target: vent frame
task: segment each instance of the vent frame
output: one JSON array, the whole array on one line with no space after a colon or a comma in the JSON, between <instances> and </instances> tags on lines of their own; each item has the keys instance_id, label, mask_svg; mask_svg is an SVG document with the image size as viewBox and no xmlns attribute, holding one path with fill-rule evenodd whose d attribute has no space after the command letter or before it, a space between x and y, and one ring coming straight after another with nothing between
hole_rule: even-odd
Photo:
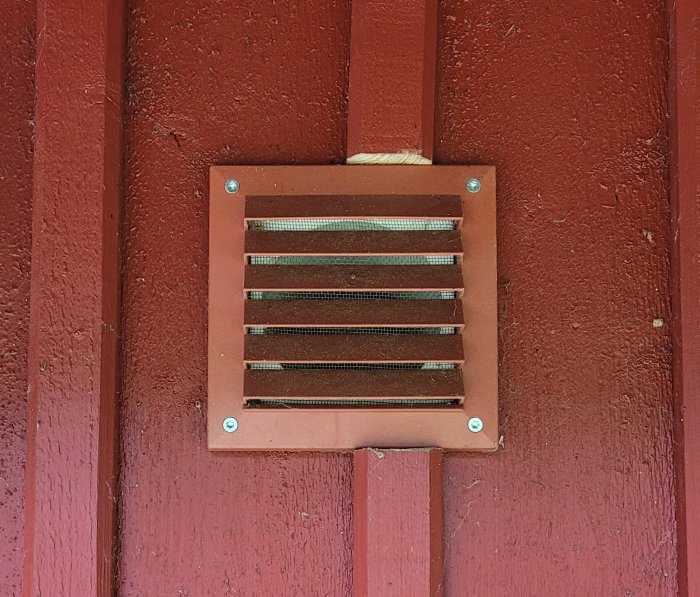
<instances>
[{"instance_id":1,"label":"vent frame","mask_svg":"<svg viewBox=\"0 0 700 597\"><path fill-rule=\"evenodd\" d=\"M361 447L409 447L436 446L451 450L492 451L498 447L496 250L495 169L490 166L212 166L210 173L209 297L208 360L208 445L211 450L349 450ZM466 395L458 408L293 408L246 408L243 399L246 288L244 278L246 264L245 231L249 220L266 219L245 212L246 196L312 196L319 201L335 196L396 195L424 204L424 199L414 199L420 195L460 195L463 220L458 230L464 251L461 261L464 290L460 298L464 317L462 340L465 358L461 369ZM225 192L225 181L236 178L241 188L235 195ZM475 434L466 425L473 416L483 420L483 429ZM221 424L227 417L238 419L236 432L227 433ZM477 194L466 190L466 180L479 178L482 188ZM308 216L302 213L297 216L316 220L323 209L310 209Z\"/></svg>"}]
</instances>

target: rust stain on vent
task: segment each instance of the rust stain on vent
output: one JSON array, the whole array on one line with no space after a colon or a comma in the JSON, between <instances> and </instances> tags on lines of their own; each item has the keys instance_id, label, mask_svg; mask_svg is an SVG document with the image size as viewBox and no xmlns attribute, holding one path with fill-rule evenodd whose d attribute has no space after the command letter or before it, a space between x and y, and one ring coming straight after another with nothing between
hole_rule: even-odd
<instances>
[{"instance_id":1,"label":"rust stain on vent","mask_svg":"<svg viewBox=\"0 0 700 597\"><path fill-rule=\"evenodd\" d=\"M209 337L208 439L211 450L348 450L360 447L408 447L435 446L457 450L494 450L498 445L497 382L495 172L490 166L287 166L253 167L215 166L210 173ZM466 182L477 178L481 184L480 192L468 192ZM468 421L476 419L484 424L480 429Z\"/></svg>"}]
</instances>

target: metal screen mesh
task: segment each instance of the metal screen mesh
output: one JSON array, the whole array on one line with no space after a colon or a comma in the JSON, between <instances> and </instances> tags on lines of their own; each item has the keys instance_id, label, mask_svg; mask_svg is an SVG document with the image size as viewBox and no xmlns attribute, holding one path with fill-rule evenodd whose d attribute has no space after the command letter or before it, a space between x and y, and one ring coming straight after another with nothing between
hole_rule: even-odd
<instances>
[{"instance_id":1,"label":"metal screen mesh","mask_svg":"<svg viewBox=\"0 0 700 597\"><path fill-rule=\"evenodd\" d=\"M303 291L295 292L287 291L283 292L269 291L252 291L248 293L249 300L433 300L456 299L456 293L449 291L405 291L401 292L381 291L352 292L340 291Z\"/></svg>"},{"instance_id":2,"label":"metal screen mesh","mask_svg":"<svg viewBox=\"0 0 700 597\"><path fill-rule=\"evenodd\" d=\"M400 370L423 369L433 369L440 370L457 368L457 365L453 363L429 362L417 363L290 363L268 362L266 363L250 363L247 368L252 369L274 370L291 369L320 370Z\"/></svg>"},{"instance_id":3,"label":"metal screen mesh","mask_svg":"<svg viewBox=\"0 0 700 597\"><path fill-rule=\"evenodd\" d=\"M458 406L459 399L439 398L413 399L397 399L385 398L383 399L306 399L302 400L296 399L253 399L247 401L247 408L287 408L304 407L308 408L321 407L364 408L371 407L382 408L393 407L408 408L413 407L418 408Z\"/></svg>"},{"instance_id":4,"label":"metal screen mesh","mask_svg":"<svg viewBox=\"0 0 700 597\"><path fill-rule=\"evenodd\" d=\"M365 334L386 335L446 334L455 334L455 327L251 327L247 332L251 334L274 334L297 335L312 335L316 334L323 335L361 335Z\"/></svg>"},{"instance_id":5,"label":"metal screen mesh","mask_svg":"<svg viewBox=\"0 0 700 597\"><path fill-rule=\"evenodd\" d=\"M456 263L456 257L449 255L422 255L400 256L284 256L262 255L264 256L251 256L248 261L250 265L372 265L451 265Z\"/></svg>"},{"instance_id":6,"label":"metal screen mesh","mask_svg":"<svg viewBox=\"0 0 700 597\"><path fill-rule=\"evenodd\" d=\"M377 230L412 231L434 231L455 230L457 221L448 219L388 219L370 218L368 219L289 219L267 220L253 220L248 222L248 229L253 230L276 231L354 231Z\"/></svg>"}]
</instances>

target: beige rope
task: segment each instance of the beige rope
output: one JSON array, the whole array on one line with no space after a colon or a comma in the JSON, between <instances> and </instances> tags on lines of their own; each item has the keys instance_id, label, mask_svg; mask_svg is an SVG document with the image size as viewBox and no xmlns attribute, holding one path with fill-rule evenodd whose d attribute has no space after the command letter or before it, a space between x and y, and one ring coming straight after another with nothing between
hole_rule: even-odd
<instances>
[{"instance_id":1,"label":"beige rope","mask_svg":"<svg viewBox=\"0 0 700 597\"><path fill-rule=\"evenodd\" d=\"M350 165L368 165L372 164L381 165L391 165L389 164L399 165L403 164L408 165L431 165L432 161L418 153L407 151L396 153L361 153L353 155L346 160L346 163Z\"/></svg>"}]
</instances>

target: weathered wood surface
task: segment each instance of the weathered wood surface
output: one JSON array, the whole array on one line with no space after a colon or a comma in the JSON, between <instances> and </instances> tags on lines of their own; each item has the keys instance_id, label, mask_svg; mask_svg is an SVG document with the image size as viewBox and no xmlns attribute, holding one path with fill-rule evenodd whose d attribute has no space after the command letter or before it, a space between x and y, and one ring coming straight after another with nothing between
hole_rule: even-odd
<instances>
[{"instance_id":1,"label":"weathered wood surface","mask_svg":"<svg viewBox=\"0 0 700 597\"><path fill-rule=\"evenodd\" d=\"M697 170L700 159L700 4L691 0L669 3L671 21L670 33L669 107L671 116L670 135L670 189L672 216L672 257L673 277L672 290L674 353L674 412L676 416L676 496L678 524L678 551L679 587L682 597L700 595L700 175Z\"/></svg>"},{"instance_id":2,"label":"weathered wood surface","mask_svg":"<svg viewBox=\"0 0 700 597\"><path fill-rule=\"evenodd\" d=\"M443 504L442 449L385 450L366 449L354 451L354 492L353 597L440 597L443 593Z\"/></svg>"},{"instance_id":3,"label":"weathered wood surface","mask_svg":"<svg viewBox=\"0 0 700 597\"><path fill-rule=\"evenodd\" d=\"M124 52L124 3L118 0L108 2L40 0L37 4L36 97L30 325L28 379L27 458L24 595L112 595L114 574L116 423L117 385L119 265L118 259L121 182L121 105Z\"/></svg>"}]
</instances>

